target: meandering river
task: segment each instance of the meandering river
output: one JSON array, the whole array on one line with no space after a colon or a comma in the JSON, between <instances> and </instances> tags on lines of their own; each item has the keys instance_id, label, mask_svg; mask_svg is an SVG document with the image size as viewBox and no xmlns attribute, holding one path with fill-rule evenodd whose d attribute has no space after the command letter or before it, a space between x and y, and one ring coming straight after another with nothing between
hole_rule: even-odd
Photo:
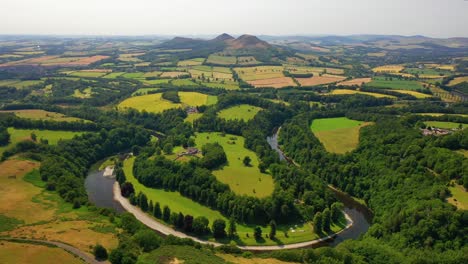
<instances>
[{"instance_id":1,"label":"meandering river","mask_svg":"<svg viewBox=\"0 0 468 264\"><path fill-rule=\"evenodd\" d=\"M350 217L353 222L352 226L338 234L333 239L313 246L315 247L325 245L334 246L347 239L355 239L368 230L372 218L372 214L368 208L354 200L352 197L330 186L330 190L334 191L337 197L345 206L344 212ZM94 169L89 172L85 182L85 187L90 201L94 203L98 207L111 208L116 210L118 212L124 212L125 210L120 204L120 203L114 200L113 190L113 186L115 182L115 178L103 176L104 172ZM280 149L278 143L278 130L275 134L267 138L267 140L273 150L277 152L281 160L293 163Z\"/></svg>"},{"instance_id":2,"label":"meandering river","mask_svg":"<svg viewBox=\"0 0 468 264\"><path fill-rule=\"evenodd\" d=\"M345 206L344 212L352 219L353 225L349 228L338 234L333 240L334 241L329 241L323 244L334 246L347 239L357 239L359 236L367 231L370 225L372 217L372 212L365 206L354 200L351 196L332 187L330 187L337 197ZM272 149L277 152L281 161L286 161L290 163L294 163L291 159L286 156L280 148L278 142L278 137L280 129L277 129L273 135L267 138L267 140Z\"/></svg>"}]
</instances>

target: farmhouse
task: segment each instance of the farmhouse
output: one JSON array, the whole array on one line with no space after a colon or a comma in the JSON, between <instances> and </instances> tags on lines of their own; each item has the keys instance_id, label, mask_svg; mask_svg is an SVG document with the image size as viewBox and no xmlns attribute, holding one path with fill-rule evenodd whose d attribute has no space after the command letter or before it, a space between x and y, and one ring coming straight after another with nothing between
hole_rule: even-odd
<instances>
[{"instance_id":1,"label":"farmhouse","mask_svg":"<svg viewBox=\"0 0 468 264\"><path fill-rule=\"evenodd\" d=\"M425 136L432 136L430 135L438 136L442 136L450 134L454 131L445 129L437 128L433 128L431 129L422 129L422 134Z\"/></svg>"},{"instance_id":2,"label":"farmhouse","mask_svg":"<svg viewBox=\"0 0 468 264\"><path fill-rule=\"evenodd\" d=\"M200 152L198 148L190 147L188 148L186 148L185 151L178 153L177 156L178 157L189 155L191 155L191 156L199 154Z\"/></svg>"}]
</instances>

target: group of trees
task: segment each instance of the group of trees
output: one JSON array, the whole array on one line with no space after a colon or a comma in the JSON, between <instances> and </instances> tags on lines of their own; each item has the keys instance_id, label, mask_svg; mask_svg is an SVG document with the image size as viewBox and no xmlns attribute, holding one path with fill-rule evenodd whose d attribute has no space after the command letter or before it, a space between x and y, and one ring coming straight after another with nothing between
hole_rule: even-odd
<instances>
[{"instance_id":1,"label":"group of trees","mask_svg":"<svg viewBox=\"0 0 468 264\"><path fill-rule=\"evenodd\" d=\"M331 208L326 208L322 212L318 212L314 215L313 222L314 226L314 230L317 234L322 232L322 230L327 231L327 232L331 230L331 225L334 223L338 223L341 219L343 217L343 213L344 205L341 203L337 202L332 204Z\"/></svg>"},{"instance_id":2,"label":"group of trees","mask_svg":"<svg viewBox=\"0 0 468 264\"><path fill-rule=\"evenodd\" d=\"M407 120L388 117L375 116L376 125L361 128L360 145L355 151L345 155L328 154L309 128L313 115L306 114L295 117L282 127L280 138L284 144L284 151L304 168L315 173L328 182L349 193L365 200L375 214L374 223L368 233L371 236L395 244L399 248L418 248L429 247L439 251L452 249L459 250L466 242L467 211L456 211L453 206L446 203L445 199L448 194L447 185L450 180L465 176L468 169L468 162L460 155L436 146L446 140L442 138L423 137L418 129L414 127L414 123ZM458 138L461 134L454 134L453 137ZM323 211L318 219L324 215Z\"/></svg>"},{"instance_id":3,"label":"group of trees","mask_svg":"<svg viewBox=\"0 0 468 264\"><path fill-rule=\"evenodd\" d=\"M9 143L10 139L10 134L8 132L7 128L3 126L0 123L0 146L7 145Z\"/></svg>"}]
</instances>

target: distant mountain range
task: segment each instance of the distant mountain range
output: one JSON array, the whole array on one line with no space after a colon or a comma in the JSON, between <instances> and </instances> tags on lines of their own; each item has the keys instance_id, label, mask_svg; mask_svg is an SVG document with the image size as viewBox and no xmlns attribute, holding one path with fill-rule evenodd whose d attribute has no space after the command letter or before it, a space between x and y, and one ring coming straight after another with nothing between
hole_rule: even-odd
<instances>
[{"instance_id":1,"label":"distant mountain range","mask_svg":"<svg viewBox=\"0 0 468 264\"><path fill-rule=\"evenodd\" d=\"M214 38L206 40L207 39L190 38L180 37L176 37L170 40L165 42L160 45L162 47L167 47L179 49L193 49L210 46L222 46L225 48L234 50L245 49L264 49L271 48L271 44L263 40L261 40L256 36L244 34L239 37L235 38L228 34L224 33Z\"/></svg>"}]
</instances>

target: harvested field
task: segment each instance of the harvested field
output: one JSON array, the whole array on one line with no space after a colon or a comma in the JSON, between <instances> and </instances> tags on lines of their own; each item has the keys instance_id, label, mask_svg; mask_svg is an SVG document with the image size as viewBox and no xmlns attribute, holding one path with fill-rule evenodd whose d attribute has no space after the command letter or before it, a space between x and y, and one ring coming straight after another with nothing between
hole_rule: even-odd
<instances>
[{"instance_id":1,"label":"harvested field","mask_svg":"<svg viewBox=\"0 0 468 264\"><path fill-rule=\"evenodd\" d=\"M293 79L289 77L277 77L279 78L259 79L250 81L246 81L250 84L257 88L262 88L266 87L279 88L294 86L297 86Z\"/></svg>"},{"instance_id":2,"label":"harvested field","mask_svg":"<svg viewBox=\"0 0 468 264\"><path fill-rule=\"evenodd\" d=\"M315 76L308 78L296 78L296 79L301 85L302 86L314 86L338 82L345 79L347 77L340 76L328 75L324 75L322 76Z\"/></svg>"},{"instance_id":3,"label":"harvested field","mask_svg":"<svg viewBox=\"0 0 468 264\"><path fill-rule=\"evenodd\" d=\"M370 78L358 78L350 80L341 82L336 85L350 86L354 86L356 85L359 86L363 86L361 85L367 83L371 82L372 79Z\"/></svg>"}]
</instances>

